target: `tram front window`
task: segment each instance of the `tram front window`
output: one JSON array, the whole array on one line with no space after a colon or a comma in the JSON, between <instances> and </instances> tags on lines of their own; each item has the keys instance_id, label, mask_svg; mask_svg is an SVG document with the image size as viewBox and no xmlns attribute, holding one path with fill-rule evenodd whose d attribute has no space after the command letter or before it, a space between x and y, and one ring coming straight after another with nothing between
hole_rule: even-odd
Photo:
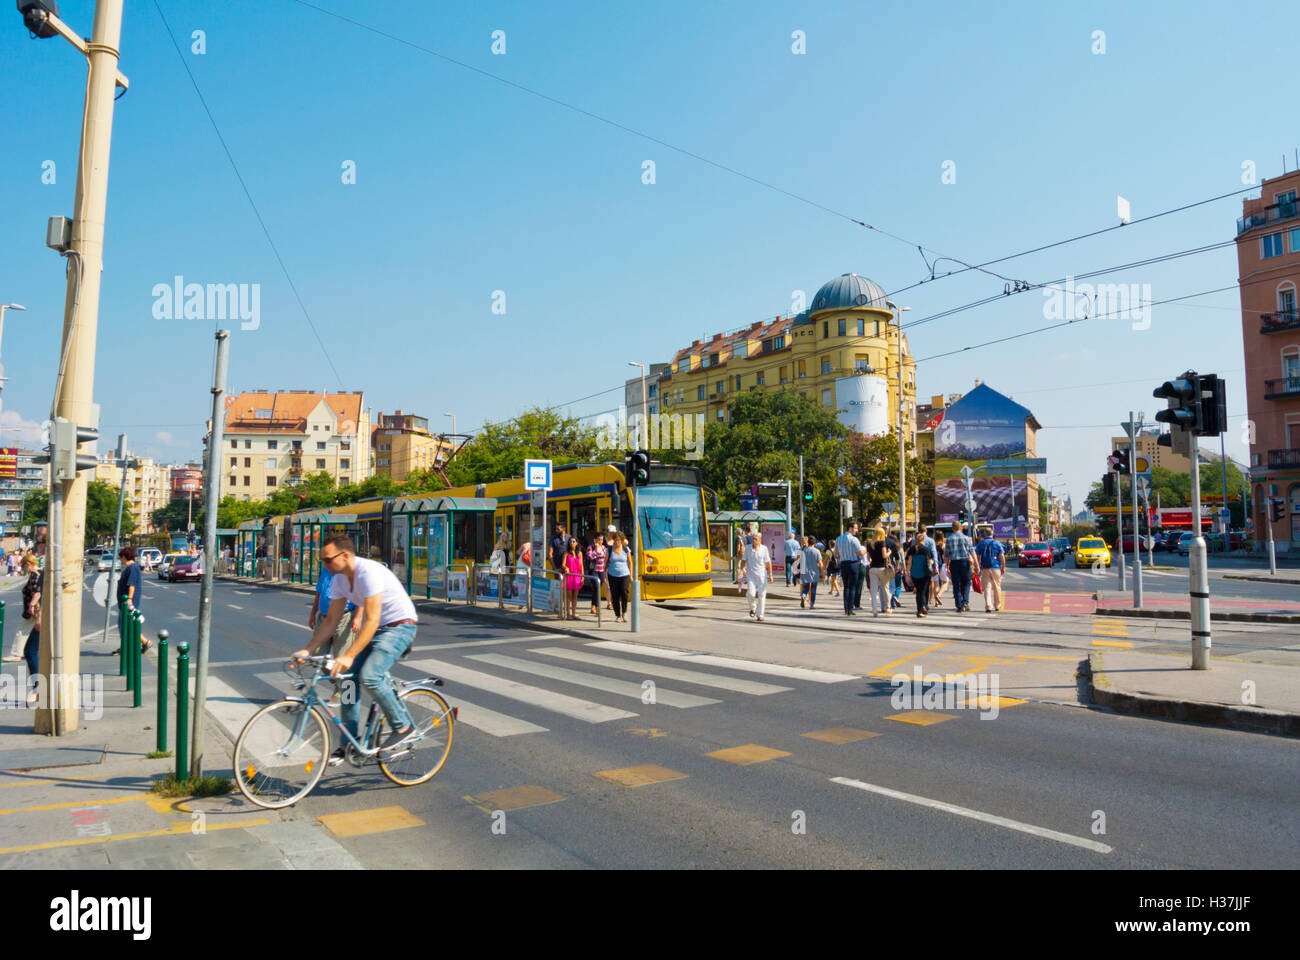
<instances>
[{"instance_id":1,"label":"tram front window","mask_svg":"<svg viewBox=\"0 0 1300 960\"><path fill-rule=\"evenodd\" d=\"M636 509L643 549L650 550L678 548L703 549L707 544L701 495L698 487L675 484L656 484L638 488L636 492Z\"/></svg>"}]
</instances>

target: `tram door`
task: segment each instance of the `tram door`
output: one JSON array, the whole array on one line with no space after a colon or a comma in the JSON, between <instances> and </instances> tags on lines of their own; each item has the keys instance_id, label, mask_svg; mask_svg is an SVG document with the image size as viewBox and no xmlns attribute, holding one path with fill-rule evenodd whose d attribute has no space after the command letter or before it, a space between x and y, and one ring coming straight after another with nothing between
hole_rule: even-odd
<instances>
[{"instance_id":1,"label":"tram door","mask_svg":"<svg viewBox=\"0 0 1300 960\"><path fill-rule=\"evenodd\" d=\"M572 536L577 537L580 543L584 548L600 530L596 498L571 501L571 514L572 526L567 528Z\"/></svg>"}]
</instances>

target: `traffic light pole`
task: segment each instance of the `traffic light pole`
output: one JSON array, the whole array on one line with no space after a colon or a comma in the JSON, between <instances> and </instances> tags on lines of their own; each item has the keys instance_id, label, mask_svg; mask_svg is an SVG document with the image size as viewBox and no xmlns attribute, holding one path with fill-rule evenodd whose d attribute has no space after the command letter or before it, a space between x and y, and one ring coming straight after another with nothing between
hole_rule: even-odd
<instances>
[{"instance_id":1,"label":"traffic light pole","mask_svg":"<svg viewBox=\"0 0 1300 960\"><path fill-rule=\"evenodd\" d=\"M1134 519L1133 534L1133 608L1138 609L1143 607L1143 587L1139 537L1140 532L1139 513L1139 500L1137 486L1137 475L1135 455L1137 425L1131 410L1126 429L1129 437L1129 472L1131 479L1131 489Z\"/></svg>"},{"instance_id":2,"label":"traffic light pole","mask_svg":"<svg viewBox=\"0 0 1300 960\"><path fill-rule=\"evenodd\" d=\"M1118 590L1122 592L1126 587L1124 553L1122 547L1122 529L1123 515L1121 474L1116 470L1115 475L1115 486L1117 501L1116 517L1117 521L1116 550L1118 557L1117 571L1118 579Z\"/></svg>"},{"instance_id":3,"label":"traffic light pole","mask_svg":"<svg viewBox=\"0 0 1300 960\"><path fill-rule=\"evenodd\" d=\"M94 365L103 257L103 243L115 88L117 84L123 0L96 0L91 42L85 49L88 71L70 245L67 254L65 313L52 417L63 417L75 424L97 426L93 403ZM47 603L43 603L42 660L57 661L59 673L80 676L79 643L63 644L59 629L71 624L70 634L79 638L82 608L83 569L79 559L84 541L88 480L75 473L72 481L52 481L51 514L58 500L59 522L50 516L51 563L47 578ZM78 729L78 703L61 703L55 708L36 711L35 732L60 734ZM75 562L65 564L70 551Z\"/></svg>"},{"instance_id":4,"label":"traffic light pole","mask_svg":"<svg viewBox=\"0 0 1300 960\"><path fill-rule=\"evenodd\" d=\"M800 518L799 533L801 538L805 535L804 502L803 455L799 455L799 484L801 492L800 509Z\"/></svg>"},{"instance_id":5,"label":"traffic light pole","mask_svg":"<svg viewBox=\"0 0 1300 960\"><path fill-rule=\"evenodd\" d=\"M1272 510L1273 506L1273 498L1270 496L1266 498L1265 520L1268 530L1268 552L1270 575L1276 576L1276 559L1274 539Z\"/></svg>"},{"instance_id":6,"label":"traffic light pole","mask_svg":"<svg viewBox=\"0 0 1300 960\"><path fill-rule=\"evenodd\" d=\"M126 434L121 434L118 441L118 456L121 462L121 481L114 539L114 560L110 561L105 602L105 612L103 633L101 642L107 642L111 611L114 606L114 589L116 578L116 555L120 549L121 521L124 504L127 466L126 451Z\"/></svg>"},{"instance_id":7,"label":"traffic light pole","mask_svg":"<svg viewBox=\"0 0 1300 960\"><path fill-rule=\"evenodd\" d=\"M1201 523L1201 499L1198 450L1199 439L1193 431L1190 436L1191 452L1191 482L1192 516L1195 532L1189 553L1189 586L1192 651L1192 670L1207 670L1211 638L1210 610L1206 546Z\"/></svg>"}]
</instances>

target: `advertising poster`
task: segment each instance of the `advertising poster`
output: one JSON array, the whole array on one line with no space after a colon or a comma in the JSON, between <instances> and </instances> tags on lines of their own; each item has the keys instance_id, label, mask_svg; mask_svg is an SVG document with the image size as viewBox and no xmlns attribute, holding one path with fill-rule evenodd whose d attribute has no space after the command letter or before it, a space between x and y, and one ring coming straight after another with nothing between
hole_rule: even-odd
<instances>
[{"instance_id":1,"label":"advertising poster","mask_svg":"<svg viewBox=\"0 0 1300 960\"><path fill-rule=\"evenodd\" d=\"M13 448L5 447L0 449L0 479L15 479L17 475L17 458L18 448Z\"/></svg>"},{"instance_id":2,"label":"advertising poster","mask_svg":"<svg viewBox=\"0 0 1300 960\"><path fill-rule=\"evenodd\" d=\"M393 516L391 540L390 569L403 585L407 585L407 557L409 522L407 516Z\"/></svg>"},{"instance_id":3,"label":"advertising poster","mask_svg":"<svg viewBox=\"0 0 1300 960\"><path fill-rule=\"evenodd\" d=\"M961 472L963 467L978 468L991 459L1021 458L1026 456L1026 420L1031 411L982 384L948 408L935 430L934 478L937 522L952 522L966 506L966 494ZM982 522L992 522L997 537L1028 536L1027 522L1017 533L1012 530L1019 516L1036 517L1037 503L1031 513L1028 502L1028 481L1026 476L990 475L982 471L972 479L972 495L976 517Z\"/></svg>"},{"instance_id":4,"label":"advertising poster","mask_svg":"<svg viewBox=\"0 0 1300 960\"><path fill-rule=\"evenodd\" d=\"M507 576L504 582L504 595L503 600L504 604L522 607L527 605L528 573L523 571L516 571L513 576Z\"/></svg>"},{"instance_id":5,"label":"advertising poster","mask_svg":"<svg viewBox=\"0 0 1300 960\"><path fill-rule=\"evenodd\" d=\"M447 578L449 599L466 600L468 596L467 573L463 568L448 569Z\"/></svg>"},{"instance_id":6,"label":"advertising poster","mask_svg":"<svg viewBox=\"0 0 1300 960\"><path fill-rule=\"evenodd\" d=\"M440 590L445 587L447 574L446 562L447 552L446 524L447 520L446 515L434 515L428 518L428 583L430 587Z\"/></svg>"},{"instance_id":7,"label":"advertising poster","mask_svg":"<svg viewBox=\"0 0 1300 960\"><path fill-rule=\"evenodd\" d=\"M786 527L782 524L763 523L760 530L763 545L767 547L770 553L774 574L783 573L785 568L785 552L784 543L786 536Z\"/></svg>"},{"instance_id":8,"label":"advertising poster","mask_svg":"<svg viewBox=\"0 0 1300 960\"><path fill-rule=\"evenodd\" d=\"M493 603L498 600L500 588L500 575L492 573L488 568L475 571L475 600Z\"/></svg>"},{"instance_id":9,"label":"advertising poster","mask_svg":"<svg viewBox=\"0 0 1300 960\"><path fill-rule=\"evenodd\" d=\"M845 426L869 437L877 436L889 432L889 408L888 385L884 377L872 375L858 375L836 379L834 393L837 420Z\"/></svg>"}]
</instances>

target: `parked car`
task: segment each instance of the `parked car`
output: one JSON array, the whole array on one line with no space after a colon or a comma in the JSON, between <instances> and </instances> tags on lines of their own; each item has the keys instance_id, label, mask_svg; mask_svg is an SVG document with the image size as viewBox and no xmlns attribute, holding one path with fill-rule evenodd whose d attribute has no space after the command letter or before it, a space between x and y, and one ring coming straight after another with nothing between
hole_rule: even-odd
<instances>
[{"instance_id":1,"label":"parked car","mask_svg":"<svg viewBox=\"0 0 1300 960\"><path fill-rule=\"evenodd\" d=\"M1018 564L1020 568L1028 566L1041 566L1052 567L1054 562L1053 548L1050 544L1043 542L1031 542L1024 545L1019 553Z\"/></svg>"},{"instance_id":2,"label":"parked car","mask_svg":"<svg viewBox=\"0 0 1300 960\"><path fill-rule=\"evenodd\" d=\"M112 569L121 571L121 561L119 557L115 557L111 550L104 548L92 548L85 553L85 565L88 571L99 572L107 572Z\"/></svg>"},{"instance_id":3,"label":"parked car","mask_svg":"<svg viewBox=\"0 0 1300 960\"><path fill-rule=\"evenodd\" d=\"M187 554L177 553L168 553L156 567L157 575L159 580L165 580L169 579L169 573L171 565L178 559L185 557Z\"/></svg>"},{"instance_id":4,"label":"parked car","mask_svg":"<svg viewBox=\"0 0 1300 960\"><path fill-rule=\"evenodd\" d=\"M1073 550L1067 537L1058 537L1050 540L1049 542L1053 550L1053 557L1054 561L1063 562L1071 551Z\"/></svg>"},{"instance_id":5,"label":"parked car","mask_svg":"<svg viewBox=\"0 0 1300 960\"><path fill-rule=\"evenodd\" d=\"M180 580L200 580L202 575L202 568L200 559L196 556L183 555L174 560L168 569L168 580L174 583Z\"/></svg>"},{"instance_id":6,"label":"parked car","mask_svg":"<svg viewBox=\"0 0 1300 960\"><path fill-rule=\"evenodd\" d=\"M1163 549L1169 552L1176 552L1184 531L1175 530L1164 532L1163 539Z\"/></svg>"},{"instance_id":7,"label":"parked car","mask_svg":"<svg viewBox=\"0 0 1300 960\"><path fill-rule=\"evenodd\" d=\"M1074 552L1076 567L1092 566L1100 561L1108 567L1111 565L1111 553L1104 540L1100 537L1086 537L1080 539Z\"/></svg>"},{"instance_id":8,"label":"parked car","mask_svg":"<svg viewBox=\"0 0 1300 960\"><path fill-rule=\"evenodd\" d=\"M1177 551L1180 556L1187 556L1190 552L1190 546L1195 537L1192 532L1188 531L1181 534L1177 547Z\"/></svg>"}]
</instances>

